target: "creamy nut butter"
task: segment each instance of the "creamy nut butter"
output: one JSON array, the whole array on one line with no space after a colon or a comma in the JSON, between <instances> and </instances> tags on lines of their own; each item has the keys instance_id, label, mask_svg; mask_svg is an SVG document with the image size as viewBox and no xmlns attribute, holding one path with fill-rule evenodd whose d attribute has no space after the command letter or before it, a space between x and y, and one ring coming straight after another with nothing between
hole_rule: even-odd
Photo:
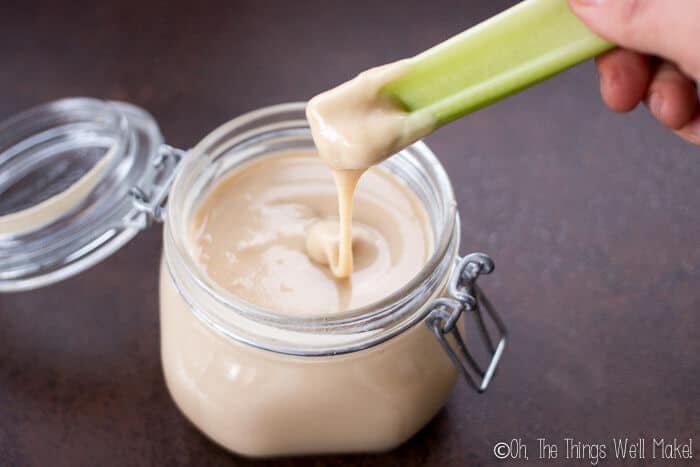
<instances>
[{"instance_id":1,"label":"creamy nut butter","mask_svg":"<svg viewBox=\"0 0 700 467\"><path fill-rule=\"evenodd\" d=\"M456 371L427 326L416 326L376 348L344 356L304 358L274 354L225 338L201 322L177 292L166 270L161 273L161 314L163 363L168 387L181 409L201 430L218 443L240 454L255 456L388 450L402 443L429 421L445 402L456 380ZM337 245L336 192L330 172L314 152L269 155L235 170L214 186L199 205L190 230L192 254L209 277L228 292L264 308L284 314L321 318L380 301L418 273L433 250L433 242L425 211L415 195L386 170L376 166L365 172L355 195L357 208L352 237L356 271L349 279L334 278L325 263L329 257L323 246ZM323 340L323 336L306 335L309 344ZM285 331L272 331L272 335L285 336Z\"/></svg>"},{"instance_id":2,"label":"creamy nut butter","mask_svg":"<svg viewBox=\"0 0 700 467\"><path fill-rule=\"evenodd\" d=\"M348 277L353 271L353 257L351 231L353 208L353 191L364 171L431 132L435 126L433 120L425 113L409 114L387 96L381 93L382 87L402 75L410 64L404 60L365 71L352 80L316 96L310 100L306 110L314 141L321 157L332 170L338 190L339 232L339 254L330 261L331 271L339 278Z\"/></svg>"},{"instance_id":3,"label":"creamy nut butter","mask_svg":"<svg viewBox=\"0 0 700 467\"><path fill-rule=\"evenodd\" d=\"M180 409L202 432L221 445L237 453L249 456L274 456L316 453L339 453L385 451L401 445L427 423L445 403L456 380L456 369L439 345L430 329L421 323L376 347L346 355L323 357L297 357L260 350L220 335L196 317L176 289L167 271L161 270L161 329L162 361L168 388ZM315 300L310 292L308 304Z\"/></svg>"},{"instance_id":4,"label":"creamy nut butter","mask_svg":"<svg viewBox=\"0 0 700 467\"><path fill-rule=\"evenodd\" d=\"M262 109L234 120L213 132L185 157L168 199L160 291L162 361L166 382L177 406L207 436L233 452L257 457L308 454L386 451L398 446L420 430L445 405L459 372L427 322L434 299L443 296L456 264L460 236L452 190L443 168L425 145L415 145L378 167L370 167L359 180L355 196L356 208L350 234L355 273L346 278L337 278L330 267L340 257L336 183L325 162L317 157L301 103Z\"/></svg>"},{"instance_id":5,"label":"creamy nut butter","mask_svg":"<svg viewBox=\"0 0 700 467\"><path fill-rule=\"evenodd\" d=\"M316 154L309 151L268 156L236 170L211 190L197 211L192 227L195 256L201 266L215 282L238 297L269 310L301 316L323 317L364 306L382 299L401 287L419 272L434 249L426 212L414 194L384 169L376 167L364 173L355 196L356 214L352 226L352 248L355 259L355 271L351 277L339 280L332 275L327 264L337 262L339 237L335 186L329 170Z\"/></svg>"}]
</instances>

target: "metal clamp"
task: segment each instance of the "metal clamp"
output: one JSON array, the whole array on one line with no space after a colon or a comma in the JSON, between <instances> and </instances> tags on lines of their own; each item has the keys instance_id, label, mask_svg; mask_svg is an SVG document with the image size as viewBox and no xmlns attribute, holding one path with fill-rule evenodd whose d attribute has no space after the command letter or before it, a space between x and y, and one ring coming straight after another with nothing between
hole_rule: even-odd
<instances>
[{"instance_id":1,"label":"metal clamp","mask_svg":"<svg viewBox=\"0 0 700 467\"><path fill-rule=\"evenodd\" d=\"M168 145L161 145L156 155L152 160L152 164L156 172L154 176L152 186L147 194L144 189L137 187L132 187L129 192L137 209L146 214L146 221L149 226L152 222L163 223L165 212L165 207L170 189L177 172L175 169L186 152Z\"/></svg>"},{"instance_id":2,"label":"metal clamp","mask_svg":"<svg viewBox=\"0 0 700 467\"><path fill-rule=\"evenodd\" d=\"M495 372L504 350L506 343L507 330L504 323L491 304L476 283L480 274L490 274L494 268L494 263L488 255L481 253L472 253L460 259L448 286L450 297L438 298L432 304L426 323L433 331L442 347L467 381L480 393L486 390ZM491 358L485 370L469 351L465 343L458 323L464 312L474 312L482 340L489 352ZM497 344L486 326L483 309L494 323L499 335ZM453 343L447 340L451 335Z\"/></svg>"}]
</instances>

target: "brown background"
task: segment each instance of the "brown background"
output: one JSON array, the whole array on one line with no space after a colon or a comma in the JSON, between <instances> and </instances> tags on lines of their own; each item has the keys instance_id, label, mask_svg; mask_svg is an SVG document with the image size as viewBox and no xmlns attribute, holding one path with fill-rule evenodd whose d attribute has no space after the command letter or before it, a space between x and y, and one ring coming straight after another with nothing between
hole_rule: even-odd
<instances>
[{"instance_id":1,"label":"brown background","mask_svg":"<svg viewBox=\"0 0 700 467\"><path fill-rule=\"evenodd\" d=\"M588 63L439 131L428 140L452 175L463 220L463 251L485 250L495 258L498 271L482 284L509 322L512 338L499 373L487 394L478 397L461 382L444 411L420 434L396 451L384 455L331 457L254 462L232 456L205 439L181 416L165 390L159 359L157 265L161 247L160 230L153 227L102 264L63 283L34 292L0 296L0 465L68 466L125 465L423 465L446 466L491 465L493 444L516 437L528 442L530 459L536 457L536 437L559 441L568 436L587 442L609 442L611 436L697 437L700 420L700 149L679 141L640 109L628 117L608 113L599 99L594 68ZM513 1L402 1L289 2L58 2L42 4L4 2L0 7L0 117L55 98L82 95L130 101L153 112L170 144L187 148L221 123L245 111L270 104L303 99L370 66L411 55L502 9Z\"/></svg>"}]
</instances>

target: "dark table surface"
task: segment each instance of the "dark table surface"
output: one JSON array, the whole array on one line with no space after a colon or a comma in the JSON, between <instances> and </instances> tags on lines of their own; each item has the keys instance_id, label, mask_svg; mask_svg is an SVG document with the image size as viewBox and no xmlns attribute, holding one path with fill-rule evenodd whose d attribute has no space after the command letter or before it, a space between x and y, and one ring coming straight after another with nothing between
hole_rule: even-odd
<instances>
[{"instance_id":1,"label":"dark table surface","mask_svg":"<svg viewBox=\"0 0 700 467\"><path fill-rule=\"evenodd\" d=\"M609 113L600 101L594 68L590 62L441 130L428 140L451 174L463 219L463 251L484 250L496 259L497 271L481 283L508 321L512 338L499 372L487 394L477 395L460 382L446 408L422 432L397 450L381 455L249 461L229 454L206 439L183 418L166 392L159 359L157 280L162 231L153 226L99 266L62 283L32 292L0 295L0 466L212 465L402 465L461 466L494 464L493 445L518 437L528 444L531 464L537 456L537 437L561 443L567 436L586 443L610 443L611 437L697 438L700 421L700 149L678 140L640 109L625 117ZM27 107L61 97L82 95L130 101L153 112L170 144L188 148L223 121L260 106L303 99L368 67L413 54L514 3L510 1L401 1L335 2L228 1L224 2L7 2L0 7L0 116L5 117ZM572 464L562 458L544 464ZM609 451L607 465L618 464ZM700 455L694 439L695 463Z\"/></svg>"}]
</instances>

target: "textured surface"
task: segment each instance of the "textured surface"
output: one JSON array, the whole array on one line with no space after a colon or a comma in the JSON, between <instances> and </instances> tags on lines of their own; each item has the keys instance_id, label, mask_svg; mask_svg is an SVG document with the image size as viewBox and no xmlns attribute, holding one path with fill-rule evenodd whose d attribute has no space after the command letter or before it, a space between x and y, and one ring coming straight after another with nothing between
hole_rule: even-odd
<instances>
[{"instance_id":1,"label":"textured surface","mask_svg":"<svg viewBox=\"0 0 700 467\"><path fill-rule=\"evenodd\" d=\"M614 436L698 436L700 371L700 149L677 140L640 109L628 117L609 114L600 101L594 69L589 63L445 128L428 140L451 173L463 218L463 250L487 250L497 262L497 271L482 284L509 323L512 339L500 371L487 394L477 397L461 382L444 412L413 440L386 455L252 462L228 454L205 439L180 415L167 394L160 368L156 283L161 242L159 228L152 228L99 266L66 282L35 292L0 296L0 465L283 465L429 465L442 466L491 465L494 443L519 436L529 443L532 460L538 436L558 440L570 436L592 444ZM513 3L505 1L438 1L334 2L64 2L1 6L0 117L58 97L85 95L131 101L152 111L172 145L189 147L218 124L245 111L282 101L300 100L367 67L412 54Z\"/></svg>"}]
</instances>

